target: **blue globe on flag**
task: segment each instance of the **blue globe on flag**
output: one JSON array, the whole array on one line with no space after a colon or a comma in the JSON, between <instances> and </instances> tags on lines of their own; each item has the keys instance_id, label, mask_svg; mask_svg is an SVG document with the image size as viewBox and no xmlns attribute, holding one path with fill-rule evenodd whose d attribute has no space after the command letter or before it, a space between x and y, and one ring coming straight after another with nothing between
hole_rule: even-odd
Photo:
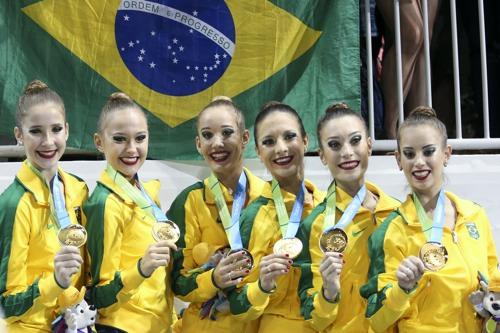
<instances>
[{"instance_id":1,"label":"blue globe on flag","mask_svg":"<svg viewBox=\"0 0 500 333\"><path fill-rule=\"evenodd\" d=\"M131 73L142 83L155 91L166 95L183 96L195 94L208 88L220 79L228 67L235 51L235 31L234 22L229 9L223 0L198 1L180 0L122 0L115 18L115 38L120 56Z\"/></svg>"}]
</instances>

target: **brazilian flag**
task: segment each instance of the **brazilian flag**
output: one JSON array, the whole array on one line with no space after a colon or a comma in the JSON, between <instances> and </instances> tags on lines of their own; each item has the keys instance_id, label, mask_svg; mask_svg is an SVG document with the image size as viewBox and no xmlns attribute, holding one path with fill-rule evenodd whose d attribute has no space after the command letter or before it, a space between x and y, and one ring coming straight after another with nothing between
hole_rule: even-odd
<instances>
[{"instance_id":1,"label":"brazilian flag","mask_svg":"<svg viewBox=\"0 0 500 333\"><path fill-rule=\"evenodd\" d=\"M25 84L35 78L42 80L61 95L65 102L70 130L68 146L88 150L94 150L92 135L96 130L98 115L107 97L114 91L124 91L147 111L150 128L150 157L160 159L196 159L194 118L215 95L228 95L243 110L250 130L260 106L271 99L291 104L301 115L311 139L311 150L316 149L315 124L328 104L343 100L358 109L360 103L358 1L346 0L79 0L1 0L0 5L0 135L12 135L17 99ZM255 156L254 149L248 147L247 157Z\"/></svg>"}]
</instances>

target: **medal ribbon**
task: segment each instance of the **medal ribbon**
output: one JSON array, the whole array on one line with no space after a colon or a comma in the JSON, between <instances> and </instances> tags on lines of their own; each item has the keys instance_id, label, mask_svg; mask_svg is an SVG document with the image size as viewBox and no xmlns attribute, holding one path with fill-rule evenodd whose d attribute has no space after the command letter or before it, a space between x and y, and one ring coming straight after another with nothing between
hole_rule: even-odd
<instances>
[{"instance_id":1,"label":"medal ribbon","mask_svg":"<svg viewBox=\"0 0 500 333\"><path fill-rule=\"evenodd\" d=\"M208 181L211 192L214 194L216 206L217 206L219 215L228 239L231 249L235 250L243 248L239 227L239 220L242 209L246 200L246 189L247 179L244 171L242 172L239 179L236 190L233 197L232 211L230 215L225 201L219 181L213 173L209 176Z\"/></svg>"},{"instance_id":2,"label":"medal ribbon","mask_svg":"<svg viewBox=\"0 0 500 333\"><path fill-rule=\"evenodd\" d=\"M61 191L59 176L57 170L53 179L48 183L45 178L37 168L32 165L29 161L26 161L27 165L48 188L50 192L50 196L49 199L50 203L51 217L57 225L59 229L63 229L71 225L71 221L68 213L65 206L65 201L63 193Z\"/></svg>"},{"instance_id":3,"label":"medal ribbon","mask_svg":"<svg viewBox=\"0 0 500 333\"><path fill-rule=\"evenodd\" d=\"M367 186L363 185L352 200L337 223L335 223L336 199L336 184L334 180L328 189L327 196L327 204L325 212L325 218L323 228L323 232L329 231L335 228L345 229L348 224L351 223L354 217L358 211L366 194L366 187Z\"/></svg>"},{"instance_id":4,"label":"medal ribbon","mask_svg":"<svg viewBox=\"0 0 500 333\"><path fill-rule=\"evenodd\" d=\"M283 238L294 238L300 225L303 210L305 194L306 189L303 181L298 192L289 218L288 215L281 192L279 184L274 178L272 181L272 195L276 209L277 214L281 232Z\"/></svg>"},{"instance_id":5,"label":"medal ribbon","mask_svg":"<svg viewBox=\"0 0 500 333\"><path fill-rule=\"evenodd\" d=\"M432 242L441 243L445 219L445 196L444 189L441 189L438 198L436 206L434 212L432 220L428 217L417 195L413 192L413 198L419 220L423 231L428 241L428 242Z\"/></svg>"},{"instance_id":6,"label":"medal ribbon","mask_svg":"<svg viewBox=\"0 0 500 333\"><path fill-rule=\"evenodd\" d=\"M106 172L117 186L124 191L126 195L148 215L154 219L159 222L163 222L168 220L161 210L145 191L140 182L137 175L134 177L136 184L140 187L133 186L125 177L115 170L112 166L108 164L106 168Z\"/></svg>"}]
</instances>

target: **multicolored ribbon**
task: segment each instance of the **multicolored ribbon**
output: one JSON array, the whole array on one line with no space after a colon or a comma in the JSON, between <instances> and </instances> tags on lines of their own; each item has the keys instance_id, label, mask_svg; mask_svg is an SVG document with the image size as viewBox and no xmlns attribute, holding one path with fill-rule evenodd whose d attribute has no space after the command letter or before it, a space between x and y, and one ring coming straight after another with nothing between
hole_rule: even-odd
<instances>
[{"instance_id":1,"label":"multicolored ribbon","mask_svg":"<svg viewBox=\"0 0 500 333\"><path fill-rule=\"evenodd\" d=\"M137 173L134 177L134 180L137 186L133 186L125 177L108 164L106 168L106 172L117 186L124 191L126 195L148 215L152 218L159 222L165 222L169 220L166 216L151 198L147 193L140 182Z\"/></svg>"},{"instance_id":2,"label":"multicolored ribbon","mask_svg":"<svg viewBox=\"0 0 500 333\"><path fill-rule=\"evenodd\" d=\"M274 178L272 181L272 195L276 209L277 214L281 232L283 238L294 238L300 225L303 210L305 194L306 188L303 181L298 192L289 218L288 215L281 192L279 184Z\"/></svg>"},{"instance_id":3,"label":"multicolored ribbon","mask_svg":"<svg viewBox=\"0 0 500 333\"><path fill-rule=\"evenodd\" d=\"M28 161L26 161L27 165L48 188L50 192L49 200L50 204L51 218L55 223L58 227L58 229L63 229L71 225L71 221L65 205L65 200L64 195L61 191L61 184L57 170L51 181L47 182L47 181L40 171Z\"/></svg>"},{"instance_id":4,"label":"multicolored ribbon","mask_svg":"<svg viewBox=\"0 0 500 333\"><path fill-rule=\"evenodd\" d=\"M246 191L247 179L244 171L242 172L239 178L236 190L233 197L232 211L230 215L225 201L219 181L213 173L209 176L208 181L210 189L214 195L216 204L220 218L227 236L231 250L237 250L243 248L239 227L239 221L240 215L246 200Z\"/></svg>"},{"instance_id":5,"label":"multicolored ribbon","mask_svg":"<svg viewBox=\"0 0 500 333\"><path fill-rule=\"evenodd\" d=\"M362 186L346 209L341 217L337 223L335 223L336 199L336 183L337 182L333 181L328 190L327 195L327 203L325 213L325 217L323 227L323 232L329 231L335 228L345 229L348 224L351 223L354 217L357 213L363 201L366 194L366 186L364 185Z\"/></svg>"},{"instance_id":6,"label":"multicolored ribbon","mask_svg":"<svg viewBox=\"0 0 500 333\"><path fill-rule=\"evenodd\" d=\"M416 209L419 220L423 231L429 243L430 242L441 243L445 219L445 194L444 189L441 189L438 198L436 206L434 212L432 220L428 217L417 195L413 192L413 199Z\"/></svg>"}]
</instances>

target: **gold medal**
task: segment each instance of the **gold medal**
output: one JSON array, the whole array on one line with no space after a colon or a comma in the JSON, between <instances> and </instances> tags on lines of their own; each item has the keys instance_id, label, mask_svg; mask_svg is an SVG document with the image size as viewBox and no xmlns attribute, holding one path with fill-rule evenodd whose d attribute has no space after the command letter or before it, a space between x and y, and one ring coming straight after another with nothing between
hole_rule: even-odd
<instances>
[{"instance_id":1,"label":"gold medal","mask_svg":"<svg viewBox=\"0 0 500 333\"><path fill-rule=\"evenodd\" d=\"M63 229L60 229L58 233L58 239L61 245L66 245L79 247L83 246L86 242L87 238L87 233L84 227L78 224L73 224Z\"/></svg>"},{"instance_id":2,"label":"gold medal","mask_svg":"<svg viewBox=\"0 0 500 333\"><path fill-rule=\"evenodd\" d=\"M446 248L442 244L435 242L426 242L421 248L419 254L420 259L422 260L426 268L432 271L438 271L444 267L448 259L448 254Z\"/></svg>"},{"instance_id":3,"label":"gold medal","mask_svg":"<svg viewBox=\"0 0 500 333\"><path fill-rule=\"evenodd\" d=\"M157 242L166 240L170 241L174 243L180 238L180 231L177 225L173 221L167 220L169 221L155 223L152 228L152 235L155 241Z\"/></svg>"},{"instance_id":4,"label":"gold medal","mask_svg":"<svg viewBox=\"0 0 500 333\"><path fill-rule=\"evenodd\" d=\"M294 258L298 257L302 250L303 246L302 242L298 239L298 238L295 237L291 238L283 238L276 242L273 248L273 253L283 255L288 254L291 259L296 259Z\"/></svg>"},{"instance_id":5,"label":"gold medal","mask_svg":"<svg viewBox=\"0 0 500 333\"><path fill-rule=\"evenodd\" d=\"M348 237L346 233L342 229L338 228L334 228L325 232L321 235L320 242L320 249L324 252L336 252L343 253L347 246L348 241Z\"/></svg>"},{"instance_id":6,"label":"gold medal","mask_svg":"<svg viewBox=\"0 0 500 333\"><path fill-rule=\"evenodd\" d=\"M231 250L227 252L226 251L226 256L228 256L234 253L243 252L243 257L247 260L250 262L246 262L235 268L235 270L247 270L245 269L251 270L253 267L254 260L251 254L248 250L244 249L238 249L236 250ZM240 260L239 258L232 261L231 264L233 264Z\"/></svg>"}]
</instances>

